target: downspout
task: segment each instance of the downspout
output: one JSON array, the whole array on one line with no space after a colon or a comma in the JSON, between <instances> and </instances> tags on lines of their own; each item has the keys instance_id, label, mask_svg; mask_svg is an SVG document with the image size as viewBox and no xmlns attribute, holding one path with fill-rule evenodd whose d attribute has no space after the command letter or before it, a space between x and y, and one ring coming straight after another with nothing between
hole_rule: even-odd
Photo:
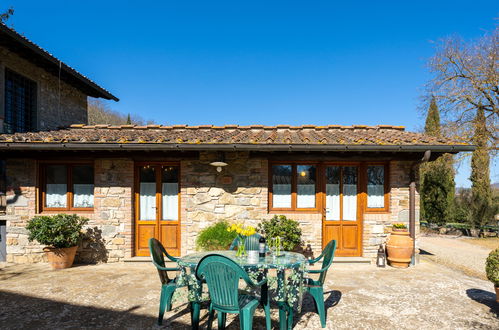
<instances>
[{"instance_id":1,"label":"downspout","mask_svg":"<svg viewBox=\"0 0 499 330\"><path fill-rule=\"evenodd\" d=\"M409 197L409 222L410 236L413 240L413 250L411 258L411 265L415 266L416 260L415 261L416 252L416 230L415 207L416 177L416 170L421 164L429 161L431 154L431 150L426 150L422 159L413 163L411 167L410 174Z\"/></svg>"}]
</instances>

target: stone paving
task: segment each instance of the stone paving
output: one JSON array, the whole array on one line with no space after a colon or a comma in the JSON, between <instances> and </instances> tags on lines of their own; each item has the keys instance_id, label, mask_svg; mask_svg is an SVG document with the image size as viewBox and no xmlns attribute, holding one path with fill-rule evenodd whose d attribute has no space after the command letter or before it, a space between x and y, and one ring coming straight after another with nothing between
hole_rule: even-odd
<instances>
[{"instance_id":1,"label":"stone paving","mask_svg":"<svg viewBox=\"0 0 499 330\"><path fill-rule=\"evenodd\" d=\"M325 299L328 310L327 329L499 329L498 310L492 284L424 259L418 266L401 270L388 267L383 269L363 264L333 264L327 278ZM67 270L53 271L45 264L16 265L0 263L0 329L36 328L45 329L80 328L132 329L157 328L156 319L159 300L159 280L155 269L148 263L117 263L94 265L78 265ZM176 303L173 311L165 313L164 329L189 329L189 311L185 304ZM320 329L319 317L315 312L311 298L305 297L302 312L295 317L295 329ZM263 329L264 321L262 310L258 308L255 320L255 329ZM238 317L228 317L228 329L239 329ZM272 315L274 328L278 327L278 316L275 308ZM206 310L202 310L201 326L206 327Z\"/></svg>"}]
</instances>

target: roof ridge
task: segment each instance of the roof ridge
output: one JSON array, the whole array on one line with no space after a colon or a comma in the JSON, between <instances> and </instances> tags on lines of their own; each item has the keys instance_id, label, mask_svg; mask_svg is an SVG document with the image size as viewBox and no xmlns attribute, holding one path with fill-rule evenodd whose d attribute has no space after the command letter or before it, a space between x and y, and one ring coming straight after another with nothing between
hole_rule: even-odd
<instances>
[{"instance_id":1,"label":"roof ridge","mask_svg":"<svg viewBox=\"0 0 499 330\"><path fill-rule=\"evenodd\" d=\"M258 124L250 125L240 125L230 124L218 126L214 125L196 125L190 126L185 124L167 125L150 124L146 125L139 125L131 124L121 125L99 124L92 125L78 124L73 124L69 126L69 128L102 129L106 129L110 128L115 129L162 129L188 129L192 130L199 129L237 129L241 130L258 129L264 130L281 129L290 129L295 130L312 129L316 130L333 129L367 129L365 130L372 129L378 130L383 129L400 130L404 131L406 126L382 125L377 125L373 126L367 125L313 125L308 124L298 126L286 125L282 124L271 126Z\"/></svg>"}]
</instances>

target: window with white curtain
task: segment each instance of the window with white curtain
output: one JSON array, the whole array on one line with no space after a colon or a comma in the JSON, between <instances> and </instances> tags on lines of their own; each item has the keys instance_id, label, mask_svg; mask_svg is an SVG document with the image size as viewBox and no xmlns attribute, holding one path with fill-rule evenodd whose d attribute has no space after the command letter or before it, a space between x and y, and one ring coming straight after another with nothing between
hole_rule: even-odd
<instances>
[{"instance_id":1,"label":"window with white curtain","mask_svg":"<svg viewBox=\"0 0 499 330\"><path fill-rule=\"evenodd\" d=\"M145 167L140 168L139 199L139 214L140 220L156 220L156 172L154 167L145 166Z\"/></svg>"},{"instance_id":2,"label":"window with white curtain","mask_svg":"<svg viewBox=\"0 0 499 330\"><path fill-rule=\"evenodd\" d=\"M92 166L86 165L78 165L72 167L73 205L74 208L92 208L94 205L94 171Z\"/></svg>"},{"instance_id":3,"label":"window with white curtain","mask_svg":"<svg viewBox=\"0 0 499 330\"><path fill-rule=\"evenodd\" d=\"M45 173L46 177L45 198L45 207L50 208L67 208L67 169L66 165L47 165Z\"/></svg>"},{"instance_id":4,"label":"window with white curtain","mask_svg":"<svg viewBox=\"0 0 499 330\"><path fill-rule=\"evenodd\" d=\"M357 166L344 166L343 169L343 192L343 220L350 221L357 221Z\"/></svg>"},{"instance_id":5,"label":"window with white curtain","mask_svg":"<svg viewBox=\"0 0 499 330\"><path fill-rule=\"evenodd\" d=\"M315 208L316 202L315 198L316 196L316 166L312 165L296 165L297 187L297 203L296 201L297 208Z\"/></svg>"},{"instance_id":6,"label":"window with white curtain","mask_svg":"<svg viewBox=\"0 0 499 330\"><path fill-rule=\"evenodd\" d=\"M272 206L275 208L291 208L292 202L292 165L272 165Z\"/></svg>"},{"instance_id":7,"label":"window with white curtain","mask_svg":"<svg viewBox=\"0 0 499 330\"><path fill-rule=\"evenodd\" d=\"M384 196L385 188L385 180L384 165L372 165L367 167L367 208L385 208L385 200Z\"/></svg>"},{"instance_id":8,"label":"window with white curtain","mask_svg":"<svg viewBox=\"0 0 499 330\"><path fill-rule=\"evenodd\" d=\"M178 167L174 166L164 166L162 170L162 220L171 220L175 221L178 220L178 207L179 199L178 201L179 185L179 171Z\"/></svg>"},{"instance_id":9,"label":"window with white curtain","mask_svg":"<svg viewBox=\"0 0 499 330\"><path fill-rule=\"evenodd\" d=\"M94 208L94 170L92 165L88 164L43 164L40 171L44 185L43 189L44 195L44 203L41 209L56 209L73 210Z\"/></svg>"},{"instance_id":10,"label":"window with white curtain","mask_svg":"<svg viewBox=\"0 0 499 330\"><path fill-rule=\"evenodd\" d=\"M326 169L326 220L340 220L340 166L327 166Z\"/></svg>"}]
</instances>

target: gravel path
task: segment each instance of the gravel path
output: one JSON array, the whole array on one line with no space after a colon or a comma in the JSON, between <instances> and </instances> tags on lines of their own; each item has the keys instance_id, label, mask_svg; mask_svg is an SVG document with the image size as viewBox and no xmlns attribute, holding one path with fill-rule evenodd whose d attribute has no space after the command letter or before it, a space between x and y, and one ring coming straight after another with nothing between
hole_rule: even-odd
<instances>
[{"instance_id":1,"label":"gravel path","mask_svg":"<svg viewBox=\"0 0 499 330\"><path fill-rule=\"evenodd\" d=\"M419 246L422 251L421 257L429 259L445 265L462 271L469 275L481 278L486 280L485 267L485 261L490 251L491 250L482 247L470 244L465 242L466 238L460 238L437 236L421 236L419 242Z\"/></svg>"}]
</instances>

